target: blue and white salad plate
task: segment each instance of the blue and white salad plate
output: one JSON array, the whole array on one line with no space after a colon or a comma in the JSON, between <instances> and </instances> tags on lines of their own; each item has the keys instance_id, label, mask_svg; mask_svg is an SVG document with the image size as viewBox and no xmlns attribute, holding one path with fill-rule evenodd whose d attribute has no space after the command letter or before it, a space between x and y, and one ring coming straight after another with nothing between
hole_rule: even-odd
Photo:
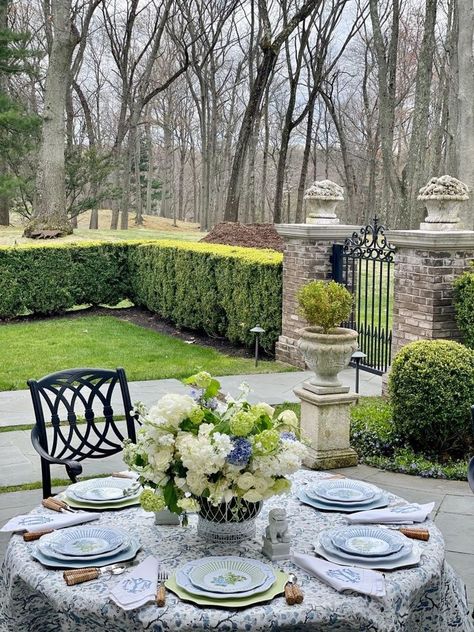
<instances>
[{"instance_id":1,"label":"blue and white salad plate","mask_svg":"<svg viewBox=\"0 0 474 632\"><path fill-rule=\"evenodd\" d=\"M359 503L335 503L323 500L324 499L315 499L308 496L304 487L300 487L296 492L298 499L302 502L320 511L344 513L352 513L358 511L380 508L388 506L388 496L382 492L379 498L368 503L361 504Z\"/></svg>"},{"instance_id":2,"label":"blue and white salad plate","mask_svg":"<svg viewBox=\"0 0 474 632\"><path fill-rule=\"evenodd\" d=\"M104 503L119 503L127 500L136 499L141 494L142 488L134 480L111 477L106 478L92 479L83 481L70 485L66 490L67 495L79 502L95 503L99 504Z\"/></svg>"},{"instance_id":3,"label":"blue and white salad plate","mask_svg":"<svg viewBox=\"0 0 474 632\"><path fill-rule=\"evenodd\" d=\"M135 557L140 548L140 543L138 539L132 537L130 547L119 552L112 556L95 558L92 565L90 559L87 561L80 561L74 558L68 560L53 559L44 555L39 549L37 544L32 551L32 557L46 567L51 569L86 568L93 566L98 567L114 564L131 560Z\"/></svg>"},{"instance_id":4,"label":"blue and white salad plate","mask_svg":"<svg viewBox=\"0 0 474 632\"><path fill-rule=\"evenodd\" d=\"M392 569L401 566L413 564L419 562L419 555L417 560L412 556L419 550L412 541L400 534L404 541L402 548L398 551L390 555L374 556L357 555L347 553L337 548L333 543L331 537L335 529L327 529L320 532L318 541L315 546L317 552L330 561L341 564L355 565L367 568Z\"/></svg>"},{"instance_id":5,"label":"blue and white salad plate","mask_svg":"<svg viewBox=\"0 0 474 632\"><path fill-rule=\"evenodd\" d=\"M79 561L88 561L92 562L96 559L107 558L116 555L131 546L131 538L126 532L122 531L123 541L118 547L107 552L82 556L78 555L71 556L60 553L56 551L52 548L51 543L55 541L61 535L59 531L44 535L37 543L39 551L45 556L51 559L69 561L72 559ZM116 531L120 531L117 528Z\"/></svg>"},{"instance_id":6,"label":"blue and white salad plate","mask_svg":"<svg viewBox=\"0 0 474 632\"><path fill-rule=\"evenodd\" d=\"M351 555L355 555L371 557L373 556L378 557L391 555L400 551L405 543L406 538L400 534L376 527L368 526L354 526L338 528L332 531L330 538L335 547Z\"/></svg>"},{"instance_id":7,"label":"blue and white salad plate","mask_svg":"<svg viewBox=\"0 0 474 632\"><path fill-rule=\"evenodd\" d=\"M316 484L310 485L305 488L306 494L313 499L318 500L322 499L327 502L344 503L369 503L382 495L382 491L371 485L356 480L346 479L331 480L321 481Z\"/></svg>"},{"instance_id":8,"label":"blue and white salad plate","mask_svg":"<svg viewBox=\"0 0 474 632\"><path fill-rule=\"evenodd\" d=\"M88 527L80 526L78 527L72 527L65 530L58 531L55 538L50 539L49 544L50 548L55 552L69 557L98 555L110 552L117 548L123 543L124 537L123 532L113 528L105 527Z\"/></svg>"},{"instance_id":9,"label":"blue and white salad plate","mask_svg":"<svg viewBox=\"0 0 474 632\"><path fill-rule=\"evenodd\" d=\"M276 577L271 567L258 560L228 556L220 558L205 558L201 560L195 560L186 564L177 570L175 579L178 586L190 594L219 599L227 599L231 596L242 598L258 594L266 591L275 583ZM208 589L197 586L194 582L204 585L209 585ZM243 579L247 574L251 579ZM218 561L227 559L227 563ZM235 577L243 578L236 581ZM257 584L262 579L261 583Z\"/></svg>"}]
</instances>

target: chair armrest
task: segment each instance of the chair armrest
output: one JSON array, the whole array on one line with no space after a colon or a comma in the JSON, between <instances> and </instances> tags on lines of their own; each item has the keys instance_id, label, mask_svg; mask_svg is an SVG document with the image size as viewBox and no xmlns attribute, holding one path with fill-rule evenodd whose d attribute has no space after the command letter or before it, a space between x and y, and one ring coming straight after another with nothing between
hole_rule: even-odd
<instances>
[{"instance_id":1,"label":"chair armrest","mask_svg":"<svg viewBox=\"0 0 474 632\"><path fill-rule=\"evenodd\" d=\"M35 450L40 456L44 460L51 464L55 464L64 465L68 473L74 478L78 476L82 473L82 465L76 461L71 459L59 459L48 454L41 445L37 427L35 425L31 431L31 438L32 444Z\"/></svg>"}]
</instances>

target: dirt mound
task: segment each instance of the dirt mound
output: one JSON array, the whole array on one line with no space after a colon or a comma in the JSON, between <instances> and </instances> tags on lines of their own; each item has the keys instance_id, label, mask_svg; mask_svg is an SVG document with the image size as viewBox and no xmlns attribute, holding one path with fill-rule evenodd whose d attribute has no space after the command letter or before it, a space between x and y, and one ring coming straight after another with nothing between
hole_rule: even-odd
<instances>
[{"instance_id":1,"label":"dirt mound","mask_svg":"<svg viewBox=\"0 0 474 632\"><path fill-rule=\"evenodd\" d=\"M242 224L238 222L225 222L217 224L201 241L202 242L257 248L267 248L282 252L284 248L284 242L277 232L273 224Z\"/></svg>"}]
</instances>

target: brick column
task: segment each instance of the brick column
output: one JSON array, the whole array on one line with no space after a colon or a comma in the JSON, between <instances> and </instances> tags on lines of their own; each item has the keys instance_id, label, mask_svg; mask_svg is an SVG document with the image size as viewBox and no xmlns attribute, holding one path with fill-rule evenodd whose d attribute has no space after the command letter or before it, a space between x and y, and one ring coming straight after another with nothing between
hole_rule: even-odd
<instances>
[{"instance_id":1,"label":"brick column","mask_svg":"<svg viewBox=\"0 0 474 632\"><path fill-rule=\"evenodd\" d=\"M313 280L327 280L331 278L331 264L330 260L333 243L341 243L355 231L359 230L358 226L344 225L283 224L275 227L285 241L285 247L283 263L283 298L282 333L276 345L276 359L304 369L306 364L296 346L297 335L296 331L307 324L299 314L296 296L298 289L307 282Z\"/></svg>"},{"instance_id":2,"label":"brick column","mask_svg":"<svg viewBox=\"0 0 474 632\"><path fill-rule=\"evenodd\" d=\"M392 358L402 346L410 342L421 339L461 339L456 325L453 298L453 281L465 270L470 267L470 261L474 259L474 231L458 231L442 232L414 230L415 231L390 231L387 238L396 246L394 274L395 278L394 297Z\"/></svg>"}]
</instances>

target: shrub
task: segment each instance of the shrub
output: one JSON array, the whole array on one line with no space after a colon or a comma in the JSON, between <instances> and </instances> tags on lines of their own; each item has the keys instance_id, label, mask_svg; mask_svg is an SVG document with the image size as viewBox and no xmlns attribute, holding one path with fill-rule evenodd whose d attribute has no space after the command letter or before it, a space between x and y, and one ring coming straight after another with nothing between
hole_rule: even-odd
<instances>
[{"instance_id":1,"label":"shrub","mask_svg":"<svg viewBox=\"0 0 474 632\"><path fill-rule=\"evenodd\" d=\"M127 243L88 243L22 247L0 247L0 318L9 318L27 313L42 314L56 313L80 304L116 304L127 297L129 293L129 277L128 272Z\"/></svg>"},{"instance_id":2,"label":"shrub","mask_svg":"<svg viewBox=\"0 0 474 632\"><path fill-rule=\"evenodd\" d=\"M470 407L474 399L474 352L459 343L441 340L428 340L411 343L402 348L393 361L389 379L389 387L393 409L393 417L394 431L415 450L427 454L433 453L441 457L463 455L467 453L471 436Z\"/></svg>"},{"instance_id":3,"label":"shrub","mask_svg":"<svg viewBox=\"0 0 474 632\"><path fill-rule=\"evenodd\" d=\"M474 265L472 271L467 271L455 280L454 285L454 300L456 315L456 320L459 328L463 336L463 340L466 345L474 349Z\"/></svg>"},{"instance_id":4,"label":"shrub","mask_svg":"<svg viewBox=\"0 0 474 632\"><path fill-rule=\"evenodd\" d=\"M353 304L353 298L349 291L343 286L334 281L325 282L323 281L312 281L301 287L297 296L301 312L310 325L322 327L323 333L327 333L349 318Z\"/></svg>"},{"instance_id":5,"label":"shrub","mask_svg":"<svg viewBox=\"0 0 474 632\"><path fill-rule=\"evenodd\" d=\"M203 330L209 335L225 337L234 343L249 345L253 343L255 337L249 330L258 323L266 330L260 339L263 349L271 351L281 331L282 280L281 275L282 254L271 251L202 243L190 243L168 240L142 245L129 251L130 264L131 300L171 320L178 325Z\"/></svg>"}]
</instances>

